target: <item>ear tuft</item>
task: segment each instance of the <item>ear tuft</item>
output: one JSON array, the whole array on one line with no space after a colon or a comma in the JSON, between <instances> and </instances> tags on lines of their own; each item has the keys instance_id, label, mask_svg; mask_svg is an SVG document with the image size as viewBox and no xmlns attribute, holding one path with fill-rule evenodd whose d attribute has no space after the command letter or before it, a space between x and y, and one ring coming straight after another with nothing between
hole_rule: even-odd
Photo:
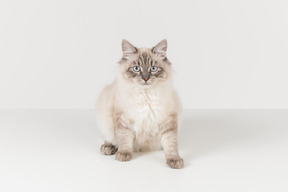
<instances>
[{"instance_id":1,"label":"ear tuft","mask_svg":"<svg viewBox=\"0 0 288 192\"><path fill-rule=\"evenodd\" d=\"M160 56L161 57L166 57L167 45L167 40L165 39L163 40L156 45L156 46L152 48L152 52Z\"/></svg>"},{"instance_id":2,"label":"ear tuft","mask_svg":"<svg viewBox=\"0 0 288 192\"><path fill-rule=\"evenodd\" d=\"M137 48L132 45L131 43L124 39L122 41L122 46L123 58L129 59L127 58L131 57L133 54L137 53Z\"/></svg>"}]
</instances>

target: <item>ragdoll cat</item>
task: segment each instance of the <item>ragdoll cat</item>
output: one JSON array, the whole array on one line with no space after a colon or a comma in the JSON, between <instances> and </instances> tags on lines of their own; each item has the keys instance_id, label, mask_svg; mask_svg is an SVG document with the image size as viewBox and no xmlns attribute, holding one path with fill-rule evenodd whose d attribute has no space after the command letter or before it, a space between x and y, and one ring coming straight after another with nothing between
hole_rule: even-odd
<instances>
[{"instance_id":1,"label":"ragdoll cat","mask_svg":"<svg viewBox=\"0 0 288 192\"><path fill-rule=\"evenodd\" d=\"M182 168L184 165L184 161L179 155L178 151L177 136L181 107L179 100L172 84L172 73L171 64L166 57L167 41L163 40L151 49L147 48L137 48L124 39L122 45L123 56L119 63L119 67L116 80L111 84L105 87L98 97L96 109L97 107L98 120L106 142L101 147L101 152L106 155L112 155L116 153L116 159L120 161L127 161L131 160L133 151L143 151L159 149L163 148L165 155L167 164L172 168Z\"/></svg>"}]
</instances>

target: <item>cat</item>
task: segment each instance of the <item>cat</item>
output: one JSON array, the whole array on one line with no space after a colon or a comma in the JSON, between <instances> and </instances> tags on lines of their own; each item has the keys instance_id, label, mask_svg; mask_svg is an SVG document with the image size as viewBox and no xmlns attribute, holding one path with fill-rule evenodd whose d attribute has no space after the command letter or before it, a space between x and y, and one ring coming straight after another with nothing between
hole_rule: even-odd
<instances>
[{"instance_id":1,"label":"cat","mask_svg":"<svg viewBox=\"0 0 288 192\"><path fill-rule=\"evenodd\" d=\"M105 143L101 147L101 152L106 155L112 155L116 153L116 159L120 161L128 161L132 159L132 153L135 151L145 151L150 150L163 149L166 159L167 164L172 168L178 169L184 167L184 160L179 156L178 147L178 129L182 108L176 92L173 87L172 80L172 71L171 64L166 56L167 45L167 41L163 40L151 49L147 48L137 48L126 40L122 40L122 50L123 54L122 58L119 62L117 76L113 83L105 87L100 94L97 101L96 106L98 121L105 139Z\"/></svg>"}]
</instances>

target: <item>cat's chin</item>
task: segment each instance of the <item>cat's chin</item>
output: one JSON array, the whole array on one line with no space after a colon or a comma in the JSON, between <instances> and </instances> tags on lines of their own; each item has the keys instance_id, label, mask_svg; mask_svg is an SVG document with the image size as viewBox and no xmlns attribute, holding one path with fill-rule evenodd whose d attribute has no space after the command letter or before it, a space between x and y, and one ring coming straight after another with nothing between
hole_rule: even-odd
<instances>
[{"instance_id":1,"label":"cat's chin","mask_svg":"<svg viewBox=\"0 0 288 192\"><path fill-rule=\"evenodd\" d=\"M146 87L151 87L153 84L154 83L144 82L142 83L137 83L141 86Z\"/></svg>"}]
</instances>

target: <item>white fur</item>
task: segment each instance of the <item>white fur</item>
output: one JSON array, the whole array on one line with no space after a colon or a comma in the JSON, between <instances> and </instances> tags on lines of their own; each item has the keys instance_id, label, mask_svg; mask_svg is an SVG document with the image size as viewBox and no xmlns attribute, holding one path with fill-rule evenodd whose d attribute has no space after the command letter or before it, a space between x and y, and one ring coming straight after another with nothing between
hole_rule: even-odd
<instances>
[{"instance_id":1,"label":"white fur","mask_svg":"<svg viewBox=\"0 0 288 192\"><path fill-rule=\"evenodd\" d=\"M104 88L99 97L97 103L98 120L105 140L117 146L117 142L115 136L115 129L113 123L113 113L117 112L121 112L126 125L127 123L133 131L135 136L134 143L134 151L143 150L159 149L161 146L160 144L159 129L158 125L166 119L171 114L178 114L178 119L180 114L180 103L172 85L170 65L168 69L166 69L170 74L166 80L147 87L130 82L125 79L122 74L125 69L121 64L119 67L117 79L111 84Z\"/></svg>"}]
</instances>

